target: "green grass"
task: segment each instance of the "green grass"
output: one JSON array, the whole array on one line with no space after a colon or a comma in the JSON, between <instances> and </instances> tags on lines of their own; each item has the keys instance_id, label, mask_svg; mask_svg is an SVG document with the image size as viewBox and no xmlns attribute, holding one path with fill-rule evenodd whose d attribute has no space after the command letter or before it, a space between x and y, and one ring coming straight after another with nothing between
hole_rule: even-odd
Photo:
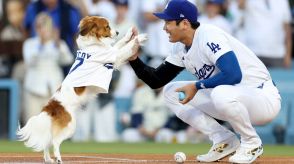
<instances>
[{"instance_id":1,"label":"green grass","mask_svg":"<svg viewBox=\"0 0 294 164\"><path fill-rule=\"evenodd\" d=\"M64 153L95 153L100 154L98 153L113 154L172 154L178 151L182 151L188 154L194 155L204 153L208 151L210 145L205 143L199 144L173 144L155 143L151 142L130 144L128 143L99 143L95 142L75 143L69 141L65 141L61 146L61 151ZM294 146L284 145L264 145L264 156L294 156ZM33 152L24 146L22 142L0 140L0 153L14 153Z\"/></svg>"}]
</instances>

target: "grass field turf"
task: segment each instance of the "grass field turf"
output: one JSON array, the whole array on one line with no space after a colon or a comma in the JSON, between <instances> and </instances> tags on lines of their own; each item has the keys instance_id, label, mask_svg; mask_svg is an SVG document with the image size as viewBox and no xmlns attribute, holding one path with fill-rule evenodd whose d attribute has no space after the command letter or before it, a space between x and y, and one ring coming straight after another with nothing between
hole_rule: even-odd
<instances>
[{"instance_id":1,"label":"grass field turf","mask_svg":"<svg viewBox=\"0 0 294 164\"><path fill-rule=\"evenodd\" d=\"M61 148L61 153L97 153L108 154L106 153L115 154L172 154L178 151L182 151L188 154L201 154L207 152L210 147L210 145L206 143L196 144L175 144L155 143L151 142L141 143L119 143L121 142L113 143L109 143L87 142L79 142L79 143L67 141L62 143ZM290 146L291 145L264 145L264 156L294 156L294 145ZM26 148L22 142L12 141L0 140L0 153L7 153L28 152L32 152L31 149Z\"/></svg>"},{"instance_id":2,"label":"grass field turf","mask_svg":"<svg viewBox=\"0 0 294 164\"><path fill-rule=\"evenodd\" d=\"M209 143L193 144L169 144L148 142L144 143L110 143L84 142L76 143L77 142L66 141L61 146L61 153L65 163L137 163L174 163L173 158L173 154L178 151L185 152L188 157L188 161L185 163L195 163L195 155L206 153L210 147ZM25 162L23 163L32 162L42 162L42 153L32 153L31 149L26 148L23 144L23 142L0 140L0 162ZM294 163L294 146L284 145L264 145L264 153L261 159L259 159L258 163ZM227 159L223 159L220 163L226 163Z\"/></svg>"},{"instance_id":3,"label":"grass field turf","mask_svg":"<svg viewBox=\"0 0 294 164\"><path fill-rule=\"evenodd\" d=\"M100 153L104 154L108 153L112 154L116 153L121 154L172 154L178 151L182 151L188 154L201 154L207 152L210 147L209 143L193 144L170 144L149 142L139 143L122 143L118 142L114 143L109 143L87 142L73 142L67 141L62 143L61 148L61 152L66 153ZM294 146L284 145L264 145L264 156L294 156ZM26 148L22 142L12 141L0 140L0 153L17 153L32 152L31 149Z\"/></svg>"}]
</instances>

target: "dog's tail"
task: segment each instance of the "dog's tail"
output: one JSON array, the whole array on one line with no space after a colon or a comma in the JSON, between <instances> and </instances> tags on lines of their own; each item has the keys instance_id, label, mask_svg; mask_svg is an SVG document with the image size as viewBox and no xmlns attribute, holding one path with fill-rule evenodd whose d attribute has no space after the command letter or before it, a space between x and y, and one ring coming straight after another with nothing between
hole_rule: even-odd
<instances>
[{"instance_id":1,"label":"dog's tail","mask_svg":"<svg viewBox=\"0 0 294 164\"><path fill-rule=\"evenodd\" d=\"M24 127L20 128L20 124L16 133L19 141L25 141L25 146L30 147L35 151L41 151L48 147L52 144L51 142L52 137L51 128L51 117L44 112L42 112L38 115L34 116L30 118Z\"/></svg>"}]
</instances>

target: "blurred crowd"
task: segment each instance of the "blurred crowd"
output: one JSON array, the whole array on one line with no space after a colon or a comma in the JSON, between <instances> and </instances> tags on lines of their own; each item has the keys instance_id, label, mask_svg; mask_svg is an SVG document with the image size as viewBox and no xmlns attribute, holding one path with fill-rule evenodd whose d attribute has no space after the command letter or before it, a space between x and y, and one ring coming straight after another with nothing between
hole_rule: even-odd
<instances>
[{"instance_id":1,"label":"blurred crowd","mask_svg":"<svg viewBox=\"0 0 294 164\"><path fill-rule=\"evenodd\" d=\"M164 22L156 18L152 13L163 10L168 0L0 0L0 78L11 78L19 81L21 88L21 108L19 118L23 124L30 117L39 113L52 94L59 86L74 60L76 48L75 39L77 35L79 19L87 15L97 15L105 17L111 22L111 26L119 32L118 40L122 37L131 26L136 26L140 31L148 34L149 40L140 51L142 59L152 66L158 66L169 54L169 48L172 44L168 42L168 36L163 30ZM114 73L109 94L100 94L97 99L82 107L77 113L77 129L72 141L84 141L93 140L101 142L108 142L121 140L127 142L153 141L162 142L176 142L180 143L191 142L201 142L205 140L202 134L193 129L173 115L164 104L162 94L162 88L153 90L137 78L131 67L127 64ZM294 0L189 0L199 8L199 22L213 24L231 34L244 43L257 54L267 67L274 68L292 69L292 31L293 27L292 18L294 14ZM180 80L187 80L184 75Z\"/></svg>"}]
</instances>

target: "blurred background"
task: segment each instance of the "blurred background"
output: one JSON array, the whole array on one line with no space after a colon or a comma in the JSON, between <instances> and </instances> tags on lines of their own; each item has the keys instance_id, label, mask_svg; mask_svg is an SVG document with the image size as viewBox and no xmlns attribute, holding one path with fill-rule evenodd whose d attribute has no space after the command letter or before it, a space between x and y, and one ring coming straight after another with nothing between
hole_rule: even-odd
<instances>
[{"instance_id":1,"label":"blurred background","mask_svg":"<svg viewBox=\"0 0 294 164\"><path fill-rule=\"evenodd\" d=\"M106 17L120 34L117 39L121 38L130 26L137 26L140 32L144 32L149 35L149 39L145 46L140 50L141 58L151 66L157 67L169 53L172 44L168 42L168 38L163 29L164 22L154 17L151 13L163 10L167 2L166 0L0 0L0 135L0 139L16 140L15 132L19 124L23 126L30 116L38 114L62 81L74 60L76 48L75 40L78 31L77 27L80 19L87 15L98 15ZM255 127L265 144L294 144L294 85L293 46L293 32L294 0L189 0L199 7L199 23L208 23L216 25L239 39L251 49L267 66L282 96L282 108L277 118L267 125ZM109 94L100 94L95 101L90 102L77 112L77 127L76 132L70 140L74 142L124 142L129 143L151 141L163 143L198 143L207 142L206 137L178 119L164 104L161 89L153 90L138 79L129 65L124 65L120 71L115 71ZM174 80L197 80L194 76L183 70ZM221 123L229 127L225 121Z\"/></svg>"}]
</instances>

